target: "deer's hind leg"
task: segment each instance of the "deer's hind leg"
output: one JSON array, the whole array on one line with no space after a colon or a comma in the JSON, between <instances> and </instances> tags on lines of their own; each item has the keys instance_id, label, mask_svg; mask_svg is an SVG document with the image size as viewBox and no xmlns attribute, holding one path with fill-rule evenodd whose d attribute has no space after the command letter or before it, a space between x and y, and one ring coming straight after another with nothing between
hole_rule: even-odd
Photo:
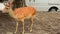
<instances>
[{"instance_id":1,"label":"deer's hind leg","mask_svg":"<svg viewBox=\"0 0 60 34\"><path fill-rule=\"evenodd\" d=\"M33 24L34 15L33 17L32 15L31 20L30 31L31 32L32 32Z\"/></svg>"},{"instance_id":2,"label":"deer's hind leg","mask_svg":"<svg viewBox=\"0 0 60 34\"><path fill-rule=\"evenodd\" d=\"M24 19L25 18L21 19L22 23L23 27L22 25L23 29L22 34L24 34Z\"/></svg>"}]
</instances>

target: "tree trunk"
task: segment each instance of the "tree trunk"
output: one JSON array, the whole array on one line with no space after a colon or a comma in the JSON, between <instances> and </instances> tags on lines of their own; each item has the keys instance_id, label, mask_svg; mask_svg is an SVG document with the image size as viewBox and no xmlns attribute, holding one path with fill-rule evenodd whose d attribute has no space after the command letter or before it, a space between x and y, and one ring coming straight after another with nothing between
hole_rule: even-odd
<instances>
[{"instance_id":1,"label":"tree trunk","mask_svg":"<svg viewBox=\"0 0 60 34\"><path fill-rule=\"evenodd\" d=\"M25 1L26 0L14 0L13 5L13 9L26 6Z\"/></svg>"},{"instance_id":2,"label":"tree trunk","mask_svg":"<svg viewBox=\"0 0 60 34\"><path fill-rule=\"evenodd\" d=\"M25 0L23 0L23 7L26 6Z\"/></svg>"}]
</instances>

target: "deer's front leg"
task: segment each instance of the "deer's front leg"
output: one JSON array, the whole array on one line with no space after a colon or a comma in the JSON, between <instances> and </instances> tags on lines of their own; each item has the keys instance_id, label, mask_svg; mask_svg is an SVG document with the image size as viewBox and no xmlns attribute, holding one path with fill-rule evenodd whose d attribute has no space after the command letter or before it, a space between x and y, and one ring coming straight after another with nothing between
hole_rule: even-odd
<instances>
[{"instance_id":1,"label":"deer's front leg","mask_svg":"<svg viewBox=\"0 0 60 34\"><path fill-rule=\"evenodd\" d=\"M22 34L24 34L24 19L22 19L22 21L23 29Z\"/></svg>"},{"instance_id":2,"label":"deer's front leg","mask_svg":"<svg viewBox=\"0 0 60 34\"><path fill-rule=\"evenodd\" d=\"M16 29L14 33L16 34L18 29L18 22L20 21L16 21Z\"/></svg>"}]
</instances>

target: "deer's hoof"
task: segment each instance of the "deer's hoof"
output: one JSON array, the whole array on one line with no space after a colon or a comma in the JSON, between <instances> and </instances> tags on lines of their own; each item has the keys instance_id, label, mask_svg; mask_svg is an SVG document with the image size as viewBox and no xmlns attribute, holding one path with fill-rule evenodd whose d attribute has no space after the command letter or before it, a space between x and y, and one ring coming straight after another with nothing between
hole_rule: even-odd
<instances>
[{"instance_id":1,"label":"deer's hoof","mask_svg":"<svg viewBox=\"0 0 60 34\"><path fill-rule=\"evenodd\" d=\"M29 31L32 32L32 30Z\"/></svg>"},{"instance_id":2,"label":"deer's hoof","mask_svg":"<svg viewBox=\"0 0 60 34\"><path fill-rule=\"evenodd\" d=\"M16 34L16 32L13 33Z\"/></svg>"},{"instance_id":3,"label":"deer's hoof","mask_svg":"<svg viewBox=\"0 0 60 34\"><path fill-rule=\"evenodd\" d=\"M24 32L21 33L24 34Z\"/></svg>"}]
</instances>

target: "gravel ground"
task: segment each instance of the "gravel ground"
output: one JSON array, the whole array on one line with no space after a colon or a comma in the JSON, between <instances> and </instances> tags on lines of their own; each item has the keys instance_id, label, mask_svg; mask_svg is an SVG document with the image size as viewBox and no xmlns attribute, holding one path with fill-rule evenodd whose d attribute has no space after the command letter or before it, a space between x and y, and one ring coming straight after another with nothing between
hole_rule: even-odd
<instances>
[{"instance_id":1,"label":"gravel ground","mask_svg":"<svg viewBox=\"0 0 60 34\"><path fill-rule=\"evenodd\" d=\"M36 18L34 18L34 21L33 32L29 32L29 30L28 27L29 29L30 19L29 20L25 20L25 34L60 34L60 12L45 12L41 11L43 12L37 12L36 14ZM0 13L0 34L13 34L13 33L15 30L15 24L16 24L14 20L15 19L13 19L8 15ZM17 34L21 34L22 30L22 23L19 23L19 26Z\"/></svg>"}]
</instances>

